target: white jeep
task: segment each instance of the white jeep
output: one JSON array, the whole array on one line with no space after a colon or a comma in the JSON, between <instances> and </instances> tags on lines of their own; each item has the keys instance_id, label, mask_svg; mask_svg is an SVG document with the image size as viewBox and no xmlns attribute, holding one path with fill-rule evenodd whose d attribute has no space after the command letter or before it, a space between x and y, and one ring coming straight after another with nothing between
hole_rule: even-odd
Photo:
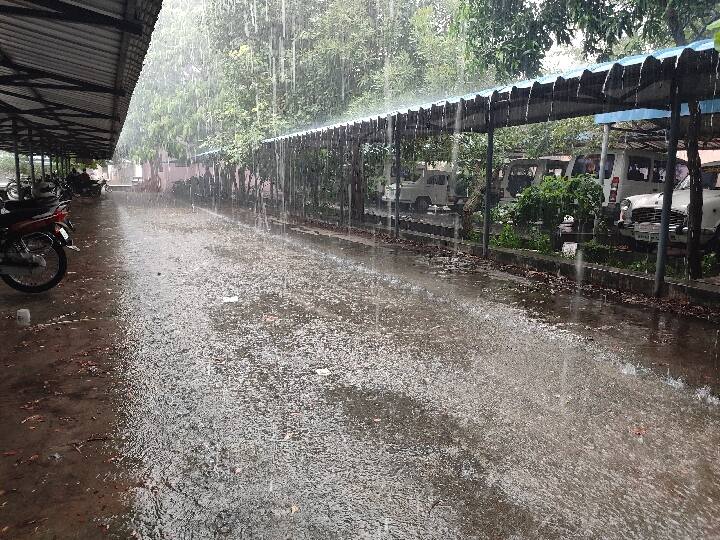
<instances>
[{"instance_id":1,"label":"white jeep","mask_svg":"<svg viewBox=\"0 0 720 540\"><path fill-rule=\"evenodd\" d=\"M413 171L401 171L400 194L399 200L401 204L406 204L414 206L415 210L421 213L425 213L430 205L462 207L468 196L456 195L451 164L444 162L438 162L434 164L417 163ZM390 184L385 186L382 201L386 203L395 204L395 185L394 181L395 171L393 166Z\"/></svg>"},{"instance_id":2,"label":"white jeep","mask_svg":"<svg viewBox=\"0 0 720 540\"><path fill-rule=\"evenodd\" d=\"M642 195L636 195L623 199L620 204L620 214L618 225L621 235L632 238L637 242L657 243L659 239L661 214L663 197L662 192ZM712 162L704 166L702 175L703 187L703 211L701 225L701 244L707 248L717 248L720 231L720 162ZM678 184L673 193L670 217L669 238L670 243L685 244L688 238L688 210L690 194L689 189L689 175Z\"/></svg>"}]
</instances>

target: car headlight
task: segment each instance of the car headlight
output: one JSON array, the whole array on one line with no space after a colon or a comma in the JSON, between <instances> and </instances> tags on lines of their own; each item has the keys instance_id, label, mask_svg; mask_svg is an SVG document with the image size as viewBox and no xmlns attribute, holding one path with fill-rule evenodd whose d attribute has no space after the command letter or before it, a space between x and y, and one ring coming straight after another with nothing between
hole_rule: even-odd
<instances>
[{"instance_id":1,"label":"car headlight","mask_svg":"<svg viewBox=\"0 0 720 540\"><path fill-rule=\"evenodd\" d=\"M624 199L620 204L620 221L630 222L632 217L632 205L630 200Z\"/></svg>"}]
</instances>

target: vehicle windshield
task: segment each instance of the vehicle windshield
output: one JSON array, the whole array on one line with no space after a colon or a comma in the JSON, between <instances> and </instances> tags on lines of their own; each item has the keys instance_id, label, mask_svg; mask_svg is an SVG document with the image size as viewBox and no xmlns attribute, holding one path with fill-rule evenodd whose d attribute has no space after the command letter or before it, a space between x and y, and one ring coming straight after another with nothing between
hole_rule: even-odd
<instances>
[{"instance_id":1,"label":"vehicle windshield","mask_svg":"<svg viewBox=\"0 0 720 540\"><path fill-rule=\"evenodd\" d=\"M702 173L702 188L715 190L720 189L720 175L718 171L706 171ZM689 189L690 185L690 175L688 175L676 185L676 190L682 190Z\"/></svg>"},{"instance_id":2,"label":"vehicle windshield","mask_svg":"<svg viewBox=\"0 0 720 540\"><path fill-rule=\"evenodd\" d=\"M600 154L587 154L589 155L578 156L574 163L571 175L575 176L583 174L589 174L599 179L599 174L601 157ZM604 179L608 180L612 175L615 158L614 154L608 153L606 158Z\"/></svg>"}]
</instances>

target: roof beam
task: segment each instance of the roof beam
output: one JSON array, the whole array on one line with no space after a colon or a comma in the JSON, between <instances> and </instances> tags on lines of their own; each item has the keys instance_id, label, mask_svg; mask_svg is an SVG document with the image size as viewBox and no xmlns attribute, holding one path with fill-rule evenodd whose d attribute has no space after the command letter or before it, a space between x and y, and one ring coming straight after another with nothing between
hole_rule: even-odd
<instances>
[{"instance_id":1,"label":"roof beam","mask_svg":"<svg viewBox=\"0 0 720 540\"><path fill-rule=\"evenodd\" d=\"M32 79L50 79L73 86L74 87L52 86L40 86L41 83L32 83L32 85L41 88L51 88L88 91L94 92L109 93L118 96L123 97L127 94L123 89L107 86L60 74L17 63L12 61L9 58L5 57L0 60L0 67L3 67L14 70L20 77ZM5 84L14 85L19 84L11 82Z\"/></svg>"},{"instance_id":2,"label":"roof beam","mask_svg":"<svg viewBox=\"0 0 720 540\"><path fill-rule=\"evenodd\" d=\"M22 109L22 114L25 115L41 117L45 117L50 114L57 114L63 118L99 119L105 119L108 115L95 115L88 113L75 113L61 112L55 107L41 107L43 108L26 109ZM0 112L18 112L14 109L10 110L0 104Z\"/></svg>"},{"instance_id":3,"label":"roof beam","mask_svg":"<svg viewBox=\"0 0 720 540\"><path fill-rule=\"evenodd\" d=\"M5 95L30 102L37 103L51 107L55 110L48 112L52 112L66 110L87 114L89 117L108 120L117 120L117 117L78 107L46 99L38 95L36 96L31 96L0 88L0 93ZM63 115L60 111L58 114Z\"/></svg>"},{"instance_id":4,"label":"roof beam","mask_svg":"<svg viewBox=\"0 0 720 540\"><path fill-rule=\"evenodd\" d=\"M49 9L28 8L4 4L0 5L0 15L46 19L109 27L136 35L143 35L143 26L140 21L114 17L101 12L84 7L77 6L63 1L33 0L25 0L29 3Z\"/></svg>"},{"instance_id":5,"label":"roof beam","mask_svg":"<svg viewBox=\"0 0 720 540\"><path fill-rule=\"evenodd\" d=\"M42 89L47 89L73 91L81 91L90 92L107 93L115 95L115 90L111 89L103 89L101 90L96 87L91 87L89 82L87 86L75 85L71 85L60 83L40 83L29 80L25 81L19 80L13 81L4 81L0 82L0 85L12 87L24 87Z\"/></svg>"},{"instance_id":6,"label":"roof beam","mask_svg":"<svg viewBox=\"0 0 720 540\"><path fill-rule=\"evenodd\" d=\"M58 125L52 125L42 124L28 120L23 110L16 107L4 101L0 100L0 105L5 109L4 113L17 118L26 124L43 130L47 132L53 132L61 131L74 137L79 138L88 137L88 134L93 132L107 134L110 130L78 123L67 120L63 121L55 116L52 118Z\"/></svg>"}]
</instances>

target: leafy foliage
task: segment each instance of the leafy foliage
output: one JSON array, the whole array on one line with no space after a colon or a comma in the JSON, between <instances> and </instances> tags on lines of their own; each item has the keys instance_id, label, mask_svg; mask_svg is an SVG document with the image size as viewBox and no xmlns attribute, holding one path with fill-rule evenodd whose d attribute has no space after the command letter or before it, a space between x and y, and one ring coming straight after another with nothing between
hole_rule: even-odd
<instances>
[{"instance_id":1,"label":"leafy foliage","mask_svg":"<svg viewBox=\"0 0 720 540\"><path fill-rule=\"evenodd\" d=\"M570 178L564 177L547 176L538 184L533 184L522 191L515 202L508 205L504 216L506 220L512 219L514 223L527 226L541 221L544 227L551 230L556 228L564 219L565 215L572 215L579 223L585 223L593 219L599 211L602 203L602 188L596 180L590 175L581 175Z\"/></svg>"},{"instance_id":2,"label":"leafy foliage","mask_svg":"<svg viewBox=\"0 0 720 540\"><path fill-rule=\"evenodd\" d=\"M537 229L534 229L531 234L529 240L529 245L530 249L534 249L541 253L546 254L552 253L552 243L550 235L548 233L544 233Z\"/></svg>"},{"instance_id":3,"label":"leafy foliage","mask_svg":"<svg viewBox=\"0 0 720 540\"><path fill-rule=\"evenodd\" d=\"M583 56L603 60L608 59L617 48L630 38L639 37L641 46L653 45L682 44L705 35L705 25L717 18L717 2L712 0L630 0L623 2L608 0L570 0L562 2L542 0L462 0L458 22L465 31L470 56L481 69L494 68L499 79L503 80L522 75L530 77L540 74L545 55L554 44L571 45L574 39L581 39Z\"/></svg>"},{"instance_id":4,"label":"leafy foliage","mask_svg":"<svg viewBox=\"0 0 720 540\"><path fill-rule=\"evenodd\" d=\"M582 244L581 248L583 255L583 261L590 263L600 263L604 264L608 262L614 251L613 247L599 242L593 239Z\"/></svg>"},{"instance_id":5,"label":"leafy foliage","mask_svg":"<svg viewBox=\"0 0 720 540\"><path fill-rule=\"evenodd\" d=\"M497 247L513 249L517 249L522 247L522 241L512 225L508 223L505 223L499 235L492 237L490 243L493 247Z\"/></svg>"}]
</instances>

